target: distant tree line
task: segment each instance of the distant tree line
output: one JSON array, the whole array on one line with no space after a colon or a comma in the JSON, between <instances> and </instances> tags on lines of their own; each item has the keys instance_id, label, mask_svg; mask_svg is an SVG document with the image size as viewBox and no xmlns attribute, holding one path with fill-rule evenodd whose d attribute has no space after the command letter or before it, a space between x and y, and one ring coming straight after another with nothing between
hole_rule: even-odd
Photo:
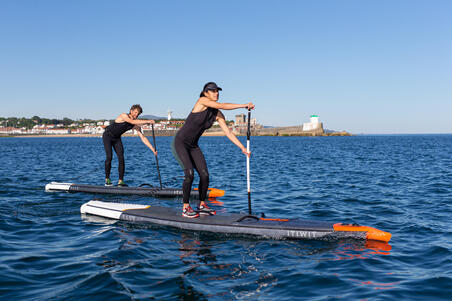
<instances>
[{"instance_id":1,"label":"distant tree line","mask_svg":"<svg viewBox=\"0 0 452 301\"><path fill-rule=\"evenodd\" d=\"M36 125L51 125L51 124L55 125L62 124L66 127L68 127L72 124L80 125L86 123L96 123L100 121L104 122L106 119L99 120L85 119L77 120L73 120L69 118L58 119L54 119L42 118L38 116L34 116L31 118L27 118L7 117L9 118L0 117L0 127L11 127L31 129ZM174 121L183 121L186 119L171 119ZM234 122L231 120L225 122L229 125ZM160 122L157 119L156 122Z\"/></svg>"},{"instance_id":2,"label":"distant tree line","mask_svg":"<svg viewBox=\"0 0 452 301\"><path fill-rule=\"evenodd\" d=\"M88 119L78 120L73 120L68 118L58 119L54 119L42 118L38 116L34 116L31 118L27 118L7 117L9 118L0 117L0 126L4 127L9 126L7 127L25 128L30 129L39 124L45 125L49 125L53 124L55 125L62 124L67 127L72 124L78 124L98 122L95 120ZM106 121L104 120L97 120L100 121Z\"/></svg>"}]
</instances>

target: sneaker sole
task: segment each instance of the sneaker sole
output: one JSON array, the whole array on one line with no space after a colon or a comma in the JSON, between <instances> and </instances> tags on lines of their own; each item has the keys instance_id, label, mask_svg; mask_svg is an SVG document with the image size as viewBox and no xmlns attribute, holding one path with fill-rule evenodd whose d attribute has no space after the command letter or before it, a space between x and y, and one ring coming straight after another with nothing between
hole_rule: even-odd
<instances>
[{"instance_id":1,"label":"sneaker sole","mask_svg":"<svg viewBox=\"0 0 452 301\"><path fill-rule=\"evenodd\" d=\"M193 216L189 216L184 214L182 214L183 217L190 218L195 218L199 217L199 214Z\"/></svg>"}]
</instances>

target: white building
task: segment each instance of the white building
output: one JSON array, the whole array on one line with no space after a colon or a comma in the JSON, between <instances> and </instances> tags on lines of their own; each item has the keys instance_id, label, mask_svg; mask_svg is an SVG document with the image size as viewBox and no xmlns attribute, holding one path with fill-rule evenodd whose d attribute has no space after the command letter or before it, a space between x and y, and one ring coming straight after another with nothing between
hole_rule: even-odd
<instances>
[{"instance_id":1,"label":"white building","mask_svg":"<svg viewBox=\"0 0 452 301\"><path fill-rule=\"evenodd\" d=\"M13 127L0 127L0 134L22 134L25 132L22 129Z\"/></svg>"},{"instance_id":2,"label":"white building","mask_svg":"<svg viewBox=\"0 0 452 301\"><path fill-rule=\"evenodd\" d=\"M63 134L70 134L70 130L68 129L61 128L59 129L46 129L46 134L54 135Z\"/></svg>"},{"instance_id":3,"label":"white building","mask_svg":"<svg viewBox=\"0 0 452 301\"><path fill-rule=\"evenodd\" d=\"M106 129L102 126L99 126L95 127L92 131L92 133L97 134L103 134L103 133L105 130Z\"/></svg>"},{"instance_id":4,"label":"white building","mask_svg":"<svg viewBox=\"0 0 452 301\"><path fill-rule=\"evenodd\" d=\"M156 130L160 130L163 129L163 125L160 123L155 123L154 125L154 129ZM144 125L142 128L147 130L151 130L152 128L152 126L150 125L146 125L146 128Z\"/></svg>"},{"instance_id":5,"label":"white building","mask_svg":"<svg viewBox=\"0 0 452 301\"><path fill-rule=\"evenodd\" d=\"M319 121L319 116L317 115L311 115L310 118L310 122L308 123L303 123L303 131L311 131L320 128L321 124Z\"/></svg>"}]
</instances>

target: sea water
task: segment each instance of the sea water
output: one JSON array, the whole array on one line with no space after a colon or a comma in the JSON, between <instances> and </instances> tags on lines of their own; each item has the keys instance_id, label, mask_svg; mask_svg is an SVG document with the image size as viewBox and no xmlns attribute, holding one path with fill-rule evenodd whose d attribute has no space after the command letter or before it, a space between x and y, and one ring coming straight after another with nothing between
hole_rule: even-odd
<instances>
[{"instance_id":1,"label":"sea water","mask_svg":"<svg viewBox=\"0 0 452 301\"><path fill-rule=\"evenodd\" d=\"M127 223L80 215L80 205L94 198L106 201L156 205L181 208L181 200L131 196L95 195L82 193L46 192L43 186L52 181L97 184L102 185L104 180L104 150L101 138L0 138L0 299L8 300L266 300L450 300L452 293L452 135L391 135L387 136L319 137L252 137L251 178L253 212L271 217L305 218L335 222L358 223L393 233L388 243L347 239L331 241L304 240L300 241L262 239L185 231L149 225ZM210 187L225 189L225 197L209 202L220 213L247 212L246 160L240 150L224 137L202 137L200 141L210 171ZM152 152L137 138L123 138L126 164L125 181L130 185L149 184L158 185L156 162ZM182 187L183 173L170 151L171 137L156 137L162 182L168 187ZM117 158L113 158L112 179L117 181Z\"/></svg>"}]
</instances>

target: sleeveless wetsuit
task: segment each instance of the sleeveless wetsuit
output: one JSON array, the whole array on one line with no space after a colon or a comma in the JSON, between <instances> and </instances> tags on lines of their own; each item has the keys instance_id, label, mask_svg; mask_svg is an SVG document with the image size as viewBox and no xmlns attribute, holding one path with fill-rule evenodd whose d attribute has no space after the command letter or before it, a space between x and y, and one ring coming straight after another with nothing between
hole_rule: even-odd
<instances>
[{"instance_id":1,"label":"sleeveless wetsuit","mask_svg":"<svg viewBox=\"0 0 452 301\"><path fill-rule=\"evenodd\" d=\"M172 152L184 171L183 194L183 203L189 203L189 199L194 176L194 168L198 172L200 179L198 190L199 188L200 201L204 201L206 197L209 183L209 175L205 159L201 150L198 145L198 140L206 129L210 128L216 119L218 109L208 108L202 112L190 113L181 129L177 132L172 142Z\"/></svg>"},{"instance_id":2,"label":"sleeveless wetsuit","mask_svg":"<svg viewBox=\"0 0 452 301\"><path fill-rule=\"evenodd\" d=\"M124 150L123 145L121 139L121 135L134 127L134 125L130 123L126 122L118 123L114 122L114 123L106 127L102 137L105 150L106 154L105 167L105 177L110 178L111 165L112 157L112 146L117 154L118 160L118 165L119 179L122 180L124 176L125 169L124 154Z\"/></svg>"}]
</instances>

